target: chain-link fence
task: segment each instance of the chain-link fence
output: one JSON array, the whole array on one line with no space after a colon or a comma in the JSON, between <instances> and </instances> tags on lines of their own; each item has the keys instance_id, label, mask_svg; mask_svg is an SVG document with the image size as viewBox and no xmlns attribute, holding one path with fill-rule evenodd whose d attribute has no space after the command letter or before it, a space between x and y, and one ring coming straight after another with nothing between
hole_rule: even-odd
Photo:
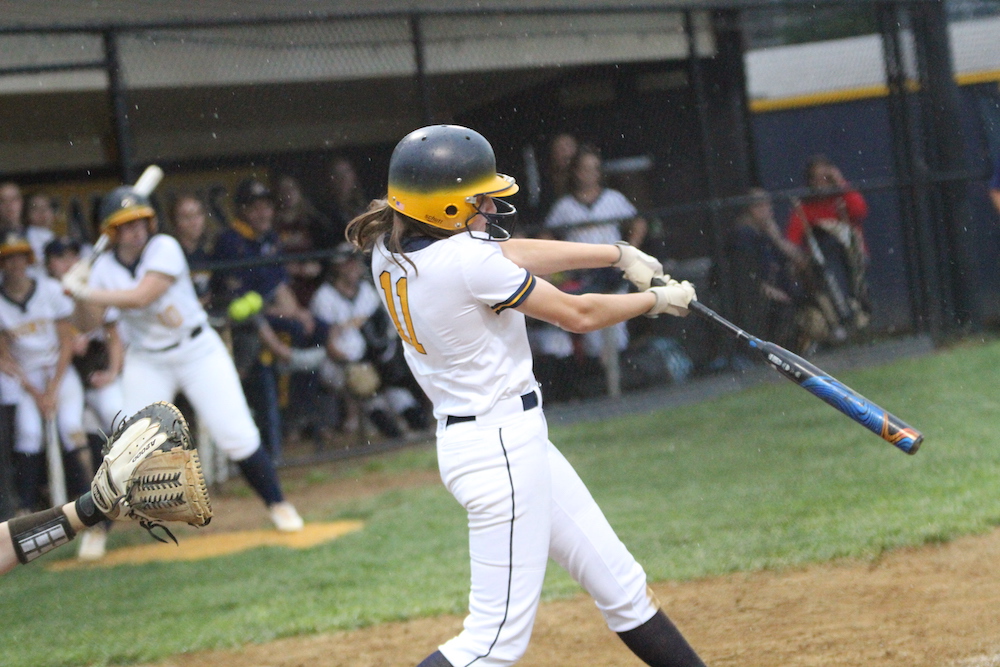
<instances>
[{"instance_id":1,"label":"chain-link fence","mask_svg":"<svg viewBox=\"0 0 1000 667\"><path fill-rule=\"evenodd\" d=\"M523 234L560 234L545 225L556 196L550 150L561 134L600 148L606 186L624 193L637 210L620 229L662 260L672 275L697 283L701 299L757 333L779 339L801 352L903 332L947 333L959 326L988 322L1000 314L988 265L996 241L985 186L991 158L998 148L996 18L983 3L952 3L951 54L935 25L935 2L847 3L804 8L800 3L719 3L713 8L587 6L574 9L414 13L151 23L4 34L0 65L0 107L6 120L0 160L6 178L56 197L60 215L56 232L93 239L98 195L153 161L168 172L157 198L164 228L174 232L169 205L176 194L193 191L208 206L211 233L226 229L238 214L231 199L239 182L251 176L278 187L281 178L292 179L331 229L342 230L347 210L383 193L385 168L394 142L412 128L437 120L475 126L494 142L501 170L518 177ZM540 325L530 328L538 375L550 400L575 400L682 382L701 374L737 369L751 360L696 319L659 318L583 338ZM339 253L334 242L304 243L289 230L284 251L265 260L314 271ZM830 180L829 207L816 221L809 217L821 198L804 173L810 160L821 153L844 181ZM370 437L320 441L307 422L307 444L325 453L369 443ZM840 297L818 267L808 230L829 263L840 262ZM350 204L338 200L338 170L351 168L359 182ZM295 406L292 374L285 373L276 394L283 407ZM210 253L194 268L206 273L224 266ZM831 245L823 225L846 234L847 244ZM592 289L574 276L560 276L564 289ZM777 241L794 227L796 251ZM948 88L947 78L958 75L959 89ZM367 434L383 439L369 419Z\"/></svg>"}]
</instances>

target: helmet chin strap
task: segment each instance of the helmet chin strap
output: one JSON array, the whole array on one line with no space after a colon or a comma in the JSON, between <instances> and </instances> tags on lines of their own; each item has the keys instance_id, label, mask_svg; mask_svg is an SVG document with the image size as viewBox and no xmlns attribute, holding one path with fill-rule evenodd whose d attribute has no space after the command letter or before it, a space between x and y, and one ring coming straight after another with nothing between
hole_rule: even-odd
<instances>
[{"instance_id":1,"label":"helmet chin strap","mask_svg":"<svg viewBox=\"0 0 1000 667\"><path fill-rule=\"evenodd\" d=\"M515 224L517 210L513 205L502 199L492 198L497 209L495 213L484 212L476 205L477 215L482 215L487 221L485 232L479 232L466 227L467 232L474 238L481 240L493 242L502 242L511 238L511 233L502 223L509 222L512 229Z\"/></svg>"}]
</instances>

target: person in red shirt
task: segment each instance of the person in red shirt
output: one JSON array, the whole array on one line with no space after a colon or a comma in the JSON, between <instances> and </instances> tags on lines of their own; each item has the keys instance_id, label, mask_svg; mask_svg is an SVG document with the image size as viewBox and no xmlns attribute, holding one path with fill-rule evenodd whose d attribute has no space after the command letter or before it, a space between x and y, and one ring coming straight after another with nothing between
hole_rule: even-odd
<instances>
[{"instance_id":1,"label":"person in red shirt","mask_svg":"<svg viewBox=\"0 0 1000 667\"><path fill-rule=\"evenodd\" d=\"M823 155L816 155L807 162L806 179L812 193L801 201L795 200L786 230L786 238L803 249L813 260L813 278L811 286L819 309L827 321L829 342L843 342L851 334L867 327L870 321L870 308L866 275L868 252L862 225L868 214L868 206L862 194L851 187L837 166Z\"/></svg>"},{"instance_id":2,"label":"person in red shirt","mask_svg":"<svg viewBox=\"0 0 1000 667\"><path fill-rule=\"evenodd\" d=\"M816 155L809 160L806 170L806 178L808 185L817 193L801 202L801 206L793 208L786 231L786 238L800 247L805 245L805 222L814 227L824 228L832 223L847 222L856 230L862 242L862 246L867 256L867 247L864 243L862 224L868 214L868 206L861 193L853 189L843 176L838 167L823 155Z\"/></svg>"}]
</instances>

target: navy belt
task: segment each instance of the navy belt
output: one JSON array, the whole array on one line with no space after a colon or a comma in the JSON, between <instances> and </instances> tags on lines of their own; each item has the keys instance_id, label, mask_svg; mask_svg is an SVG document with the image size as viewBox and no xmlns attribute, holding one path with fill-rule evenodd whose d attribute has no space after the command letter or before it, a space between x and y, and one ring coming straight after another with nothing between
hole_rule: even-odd
<instances>
[{"instance_id":1,"label":"navy belt","mask_svg":"<svg viewBox=\"0 0 1000 667\"><path fill-rule=\"evenodd\" d=\"M161 348L153 350L147 350L153 352L162 352L171 350L176 348L186 339L182 339L182 340L168 346ZM191 330L188 338L193 339L197 337L203 331L203 327L204 326L200 325Z\"/></svg>"},{"instance_id":2,"label":"navy belt","mask_svg":"<svg viewBox=\"0 0 1000 667\"><path fill-rule=\"evenodd\" d=\"M523 410L528 411L538 406L539 402L537 391L532 391L520 396L522 402ZM446 427L451 425L475 420L476 416L447 416L446 421Z\"/></svg>"}]
</instances>

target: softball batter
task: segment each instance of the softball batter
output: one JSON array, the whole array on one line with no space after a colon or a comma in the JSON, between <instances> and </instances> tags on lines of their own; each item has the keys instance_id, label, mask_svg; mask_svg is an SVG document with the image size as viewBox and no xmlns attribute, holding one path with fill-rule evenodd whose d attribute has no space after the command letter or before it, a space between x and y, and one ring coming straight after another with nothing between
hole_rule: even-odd
<instances>
[{"instance_id":1,"label":"softball batter","mask_svg":"<svg viewBox=\"0 0 1000 667\"><path fill-rule=\"evenodd\" d=\"M425 659L420 667L513 665L521 658L529 642L548 558L565 568L594 598L609 627L647 664L686 667L704 664L658 606L641 567L622 544L572 467L549 440L525 329L525 314L576 332L594 331L645 313L684 315L695 294L692 285L669 280L658 261L628 245L604 245L521 239L492 243L510 237L501 224L516 212L513 206L497 197L518 192L513 178L496 173L494 150L480 134L460 126L424 127L402 138L390 159L387 196L349 224L348 239L372 255L372 273L381 297L405 345L405 355L412 372L433 403L437 426L437 451L442 481L468 513L471 566L470 607L462 632ZM536 276L567 270L615 266L645 291L629 294L566 294ZM667 285L649 288L652 277L661 276Z\"/></svg>"},{"instance_id":2,"label":"softball batter","mask_svg":"<svg viewBox=\"0 0 1000 667\"><path fill-rule=\"evenodd\" d=\"M78 264L63 277L63 286L79 301L120 311L123 334L128 345L123 368L124 412L129 415L156 401L171 401L182 390L215 443L238 465L247 481L266 503L275 526L282 531L299 531L304 525L293 505L285 500L272 461L263 448L231 359L222 339L209 324L206 313L197 298L183 250L174 237L156 233L156 213L147 199L126 186L115 189L100 202L101 231L110 237L112 251L98 257L88 275L86 263Z\"/></svg>"}]
</instances>

